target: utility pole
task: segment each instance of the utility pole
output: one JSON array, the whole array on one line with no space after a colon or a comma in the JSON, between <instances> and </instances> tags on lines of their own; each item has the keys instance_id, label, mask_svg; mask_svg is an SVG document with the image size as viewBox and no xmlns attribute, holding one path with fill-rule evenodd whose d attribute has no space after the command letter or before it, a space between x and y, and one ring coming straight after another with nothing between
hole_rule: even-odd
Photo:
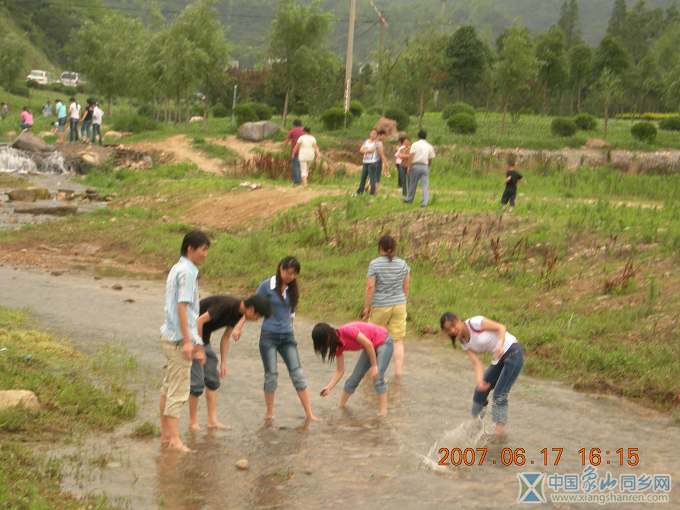
<instances>
[{"instance_id":1,"label":"utility pole","mask_svg":"<svg viewBox=\"0 0 680 510\"><path fill-rule=\"evenodd\" d=\"M385 31L388 25L388 23L382 12L378 9L373 0L369 0L371 5L378 16L378 22L380 23L379 42L379 60L378 64L379 68L379 73L381 84L381 103L382 113L384 116L385 98L385 92L386 87L384 74L385 70Z\"/></svg>"},{"instance_id":2,"label":"utility pole","mask_svg":"<svg viewBox=\"0 0 680 510\"><path fill-rule=\"evenodd\" d=\"M348 32L347 50L346 59L346 70L344 96L344 109L345 117L344 124L347 128L347 121L351 98L352 71L353 61L353 53L354 33L356 17L356 0L350 0L350 8Z\"/></svg>"}]
</instances>

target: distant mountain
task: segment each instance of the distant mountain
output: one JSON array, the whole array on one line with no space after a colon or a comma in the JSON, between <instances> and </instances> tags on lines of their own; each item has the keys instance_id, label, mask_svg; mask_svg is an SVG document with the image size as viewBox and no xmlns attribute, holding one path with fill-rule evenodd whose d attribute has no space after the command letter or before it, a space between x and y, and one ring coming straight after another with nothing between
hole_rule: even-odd
<instances>
[{"instance_id":1,"label":"distant mountain","mask_svg":"<svg viewBox=\"0 0 680 510\"><path fill-rule=\"evenodd\" d=\"M386 43L395 47L420 30L430 30L433 26L450 33L463 24L473 24L490 43L509 25L518 19L533 32L543 31L557 22L563 0L373 0L377 7L384 12L389 24L386 34ZM269 31L276 10L277 0L218 0L218 8L222 20L228 30L229 38L236 44L235 57L252 64L266 50ZM579 0L581 31L584 39L591 44L597 44L605 32L615 0ZM357 0L358 18L355 48L359 60L365 60L377 46L379 35L377 16L368 0ZM108 5L143 17L155 4L167 19L174 17L188 4L189 0L105 0ZM349 4L348 0L322 0L322 7L335 15L334 33L328 38L331 48L340 54L344 53L346 38ZM649 7L666 7L676 0L646 0ZM631 7L637 0L628 0Z\"/></svg>"}]
</instances>

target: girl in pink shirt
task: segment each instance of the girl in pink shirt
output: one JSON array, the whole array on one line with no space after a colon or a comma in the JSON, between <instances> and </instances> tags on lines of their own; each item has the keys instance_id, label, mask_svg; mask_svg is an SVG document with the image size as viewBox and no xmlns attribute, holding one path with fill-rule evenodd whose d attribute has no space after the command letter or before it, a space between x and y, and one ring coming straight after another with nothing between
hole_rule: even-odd
<instances>
[{"instance_id":1,"label":"girl in pink shirt","mask_svg":"<svg viewBox=\"0 0 680 510\"><path fill-rule=\"evenodd\" d=\"M30 129L33 125L33 117L28 107L24 106L22 109L20 116L20 125L21 129Z\"/></svg>"},{"instance_id":2,"label":"girl in pink shirt","mask_svg":"<svg viewBox=\"0 0 680 510\"><path fill-rule=\"evenodd\" d=\"M379 416L385 416L387 412L387 387L384 376L392 356L393 350L393 341L386 329L380 326L363 322L351 322L336 329L325 323L318 323L312 331L312 335L315 352L325 361L331 362L337 360L335 373L329 382L321 391L321 396L325 397L342 378L344 374L344 361L343 352L348 351L362 351L352 373L345 383L343 392L339 402L339 407L344 407L367 372L373 380L376 393L378 397Z\"/></svg>"}]
</instances>

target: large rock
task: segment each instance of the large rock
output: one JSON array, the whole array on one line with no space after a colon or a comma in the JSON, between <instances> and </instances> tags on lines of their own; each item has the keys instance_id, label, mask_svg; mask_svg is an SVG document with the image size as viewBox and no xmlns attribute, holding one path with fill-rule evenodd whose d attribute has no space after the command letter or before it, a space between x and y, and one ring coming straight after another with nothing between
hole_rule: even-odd
<instances>
[{"instance_id":1,"label":"large rock","mask_svg":"<svg viewBox=\"0 0 680 510\"><path fill-rule=\"evenodd\" d=\"M396 140L398 136L397 122L395 120L384 117L381 117L376 123L373 128L378 131L383 130L386 134L386 138L392 140Z\"/></svg>"},{"instance_id":2,"label":"large rock","mask_svg":"<svg viewBox=\"0 0 680 510\"><path fill-rule=\"evenodd\" d=\"M0 410L2 410L22 406L27 409L32 411L36 411L40 409L40 404L36 395L32 391L26 390L5 390L0 392Z\"/></svg>"},{"instance_id":3,"label":"large rock","mask_svg":"<svg viewBox=\"0 0 680 510\"><path fill-rule=\"evenodd\" d=\"M586 149L595 149L604 150L611 149L611 145L605 140L601 139L588 139L585 145Z\"/></svg>"},{"instance_id":4,"label":"large rock","mask_svg":"<svg viewBox=\"0 0 680 510\"><path fill-rule=\"evenodd\" d=\"M59 149L63 154L67 167L71 170L79 174L87 174L91 169L102 167L109 163L114 154L114 150L109 147L96 145L74 144L65 144Z\"/></svg>"},{"instance_id":5,"label":"large rock","mask_svg":"<svg viewBox=\"0 0 680 510\"><path fill-rule=\"evenodd\" d=\"M278 125L270 121L259 121L257 122L249 122L245 123L239 127L238 134L239 137L245 140L257 142L261 141L277 133L279 129Z\"/></svg>"},{"instance_id":6,"label":"large rock","mask_svg":"<svg viewBox=\"0 0 680 510\"><path fill-rule=\"evenodd\" d=\"M28 131L22 131L12 145L13 148L29 152L51 152L54 148L46 143L39 137Z\"/></svg>"},{"instance_id":7,"label":"large rock","mask_svg":"<svg viewBox=\"0 0 680 510\"><path fill-rule=\"evenodd\" d=\"M11 191L7 193L10 201L27 202L34 202L37 200L42 200L49 199L50 195L49 190L45 188L30 187L28 188L20 189L16 189Z\"/></svg>"}]
</instances>

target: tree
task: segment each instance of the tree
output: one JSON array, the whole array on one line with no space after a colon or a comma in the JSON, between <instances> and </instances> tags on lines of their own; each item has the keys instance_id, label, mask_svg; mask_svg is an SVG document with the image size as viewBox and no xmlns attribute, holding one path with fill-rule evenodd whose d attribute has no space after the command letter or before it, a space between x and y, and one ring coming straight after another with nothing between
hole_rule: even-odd
<instances>
[{"instance_id":1,"label":"tree","mask_svg":"<svg viewBox=\"0 0 680 510\"><path fill-rule=\"evenodd\" d=\"M570 48L575 44L579 42L581 38L579 11L577 0L564 0L561 9L558 25L561 29L564 35L566 47Z\"/></svg>"},{"instance_id":2,"label":"tree","mask_svg":"<svg viewBox=\"0 0 680 510\"><path fill-rule=\"evenodd\" d=\"M597 83L597 89L599 90L604 112L604 137L607 138L611 102L621 95L622 89L621 80L616 74L608 68L604 68Z\"/></svg>"},{"instance_id":3,"label":"tree","mask_svg":"<svg viewBox=\"0 0 680 510\"><path fill-rule=\"evenodd\" d=\"M446 47L446 62L449 78L449 87L457 92L458 100L464 101L466 92L482 81L484 73L490 62L490 51L486 44L479 38L474 27L470 26L462 26L450 38Z\"/></svg>"},{"instance_id":4,"label":"tree","mask_svg":"<svg viewBox=\"0 0 680 510\"><path fill-rule=\"evenodd\" d=\"M11 89L24 71L26 51L26 47L18 37L9 34L0 37L0 85L7 90Z\"/></svg>"},{"instance_id":5,"label":"tree","mask_svg":"<svg viewBox=\"0 0 680 510\"><path fill-rule=\"evenodd\" d=\"M536 56L538 64L538 80L541 85L543 92L543 101L544 113L548 114L548 105L550 97L560 92L567 80L567 67L565 53L565 41L564 34L559 27L554 26L548 31L538 36L536 47Z\"/></svg>"},{"instance_id":6,"label":"tree","mask_svg":"<svg viewBox=\"0 0 680 510\"><path fill-rule=\"evenodd\" d=\"M616 0L608 23L607 34L613 37L621 38L625 37L625 32L627 24L627 7L626 0Z\"/></svg>"},{"instance_id":7,"label":"tree","mask_svg":"<svg viewBox=\"0 0 680 510\"><path fill-rule=\"evenodd\" d=\"M418 106L419 129L421 127L427 101L445 80L446 73L444 53L447 43L447 37L442 34L423 32L408 43L403 54L401 63L402 69L400 74L403 78L399 82L399 86L402 90L402 94L408 100L415 101Z\"/></svg>"},{"instance_id":8,"label":"tree","mask_svg":"<svg viewBox=\"0 0 680 510\"><path fill-rule=\"evenodd\" d=\"M515 25L507 30L499 40L500 49L497 66L495 71L497 87L500 94L503 113L502 122L502 130L505 131L507 113L509 108L513 107L521 96L529 92L531 82L535 79L537 64L532 40L530 35L525 28Z\"/></svg>"},{"instance_id":9,"label":"tree","mask_svg":"<svg viewBox=\"0 0 680 510\"><path fill-rule=\"evenodd\" d=\"M591 48L585 44L578 44L572 48L569 54L569 79L570 83L573 88L576 101L576 111L580 113L583 92L588 80L592 73L592 65L593 53Z\"/></svg>"},{"instance_id":10,"label":"tree","mask_svg":"<svg viewBox=\"0 0 680 510\"><path fill-rule=\"evenodd\" d=\"M631 59L626 49L619 43L617 39L607 34L602 40L595 54L595 61L594 66L597 77L606 69L618 77L621 78L631 66Z\"/></svg>"},{"instance_id":11,"label":"tree","mask_svg":"<svg viewBox=\"0 0 680 510\"><path fill-rule=\"evenodd\" d=\"M316 58L317 52L323 49L324 42L330 27L330 15L322 11L319 0L314 0L310 5L303 5L294 0L282 0L279 4L275 19L272 24L270 52L275 79L281 84L281 88L285 94L282 123L286 124L290 98L296 86L316 77L305 74L305 70L312 68L306 60Z\"/></svg>"},{"instance_id":12,"label":"tree","mask_svg":"<svg viewBox=\"0 0 680 510\"><path fill-rule=\"evenodd\" d=\"M147 36L146 30L140 21L115 13L110 13L103 16L95 22L87 20L75 33L68 49L80 72L86 75L98 92L108 100L108 112L110 115L112 100L116 97L133 95L136 91L143 68L142 54Z\"/></svg>"}]
</instances>

